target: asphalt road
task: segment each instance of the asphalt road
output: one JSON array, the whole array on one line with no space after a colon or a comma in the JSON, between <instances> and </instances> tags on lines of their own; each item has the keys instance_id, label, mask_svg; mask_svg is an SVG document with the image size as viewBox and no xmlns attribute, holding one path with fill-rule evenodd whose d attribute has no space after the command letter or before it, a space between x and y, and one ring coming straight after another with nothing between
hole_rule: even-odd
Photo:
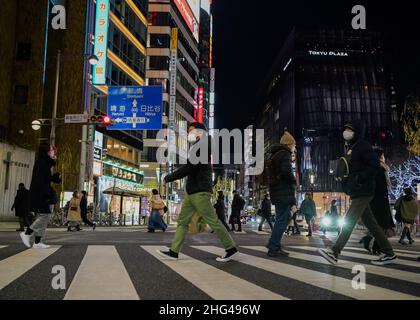
<instances>
[{"instance_id":1,"label":"asphalt road","mask_svg":"<svg viewBox=\"0 0 420 320\"><path fill-rule=\"evenodd\" d=\"M224 264L218 262L214 259L225 252L215 234L205 233L187 237L180 261L168 261L156 255L156 250L170 245L175 230L171 228L166 232L147 233L144 228L99 228L94 232L86 227L84 231L68 233L63 229L49 229L45 241L53 247L46 250L28 249L21 244L18 232L0 231L0 300L17 299L41 300L46 299L131 299L154 300L180 300L239 299L250 300L299 299L332 300L355 299L420 299L420 263L416 259L420 254L420 246L416 243L410 246L403 246L397 243L397 237L391 241L399 256L398 263L382 267L372 266L369 261L378 257L367 254L357 242L363 233L355 231L337 266L331 266L317 254L316 249L330 246L336 234L328 233L327 237L317 234L311 239L304 236L284 236L283 247L292 254L287 258L271 258L267 256L265 246L270 236L269 231L257 234L256 225L245 228L245 234L232 234L241 254L237 260ZM359 270L366 270L366 288L354 289L352 280L355 276L354 266Z\"/></svg>"}]
</instances>

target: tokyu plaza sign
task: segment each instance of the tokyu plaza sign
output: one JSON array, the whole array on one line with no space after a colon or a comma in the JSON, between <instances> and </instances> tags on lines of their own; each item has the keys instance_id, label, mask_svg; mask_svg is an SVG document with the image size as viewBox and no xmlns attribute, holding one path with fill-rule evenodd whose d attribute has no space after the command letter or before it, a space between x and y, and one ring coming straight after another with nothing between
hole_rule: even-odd
<instances>
[{"instance_id":1,"label":"tokyu plaza sign","mask_svg":"<svg viewBox=\"0 0 420 320\"><path fill-rule=\"evenodd\" d=\"M308 51L309 55L316 56L326 56L347 57L350 55L346 52L342 52L330 51L314 51L310 50Z\"/></svg>"}]
</instances>

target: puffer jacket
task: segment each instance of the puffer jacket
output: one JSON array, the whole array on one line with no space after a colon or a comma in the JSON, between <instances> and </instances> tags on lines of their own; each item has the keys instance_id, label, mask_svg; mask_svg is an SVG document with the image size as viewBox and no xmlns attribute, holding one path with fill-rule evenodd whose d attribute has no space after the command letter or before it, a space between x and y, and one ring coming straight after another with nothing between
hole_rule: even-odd
<instances>
[{"instance_id":1,"label":"puffer jacket","mask_svg":"<svg viewBox=\"0 0 420 320\"><path fill-rule=\"evenodd\" d=\"M377 154L373 149L371 144L368 141L364 140L365 134L365 125L362 120L358 120L351 123L351 124L355 131L355 135L352 141L349 143L348 148L351 149L351 161L349 171L349 176L343 187L350 192L348 192L352 200L353 199L364 197L374 196L376 185L375 180L377 174L381 168L379 158Z\"/></svg>"},{"instance_id":2,"label":"puffer jacket","mask_svg":"<svg viewBox=\"0 0 420 320\"><path fill-rule=\"evenodd\" d=\"M165 183L169 183L187 177L186 186L186 191L188 195L204 192L213 193L213 184L212 175L213 171L211 163L211 145L210 143L211 139L209 139L208 148L208 156L207 163L192 164L188 158L187 164L180 166L177 170L170 174L165 177ZM200 156L199 153L198 151L198 156Z\"/></svg>"},{"instance_id":3,"label":"puffer jacket","mask_svg":"<svg viewBox=\"0 0 420 320\"><path fill-rule=\"evenodd\" d=\"M296 205L295 191L296 189L296 180L292 168L291 163L292 161L291 156L291 152L287 145L276 144L272 146L269 154L266 155L266 159L272 159L274 169L275 167L276 174L279 178L279 182L274 185L270 185L269 189L271 202L275 205L279 204Z\"/></svg>"}]
</instances>

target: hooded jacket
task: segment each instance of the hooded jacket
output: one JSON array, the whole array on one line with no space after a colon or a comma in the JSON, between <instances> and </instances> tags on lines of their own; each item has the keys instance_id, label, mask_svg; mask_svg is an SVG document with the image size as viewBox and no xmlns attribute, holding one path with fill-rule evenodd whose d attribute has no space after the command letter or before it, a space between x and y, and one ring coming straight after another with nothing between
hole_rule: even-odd
<instances>
[{"instance_id":1,"label":"hooded jacket","mask_svg":"<svg viewBox=\"0 0 420 320\"><path fill-rule=\"evenodd\" d=\"M279 177L279 182L274 185L270 185L269 189L271 202L275 205L279 204L296 205L295 191L296 187L296 180L292 170L291 161L292 163L291 154L292 154L287 145L276 144L272 146L269 154L266 155L266 159L272 159L273 167L275 168L277 176Z\"/></svg>"},{"instance_id":2,"label":"hooded jacket","mask_svg":"<svg viewBox=\"0 0 420 320\"><path fill-rule=\"evenodd\" d=\"M211 147L210 143L211 139L209 137L208 150L208 156L207 163L192 164L188 158L187 164L180 166L177 170L170 174L165 177L165 182L168 183L187 177L186 186L186 191L188 195L190 195L202 192L213 193L213 184L212 175L213 171L211 163Z\"/></svg>"},{"instance_id":3,"label":"hooded jacket","mask_svg":"<svg viewBox=\"0 0 420 320\"><path fill-rule=\"evenodd\" d=\"M364 197L374 196L376 184L375 183L376 176L380 169L381 168L379 158L369 142L365 140L365 134L366 128L364 122L359 120L346 124L347 127L351 128L355 133L354 137L347 145L349 151L351 148L351 160L349 170L349 176L346 183L346 189L349 190L349 194L352 199Z\"/></svg>"}]
</instances>

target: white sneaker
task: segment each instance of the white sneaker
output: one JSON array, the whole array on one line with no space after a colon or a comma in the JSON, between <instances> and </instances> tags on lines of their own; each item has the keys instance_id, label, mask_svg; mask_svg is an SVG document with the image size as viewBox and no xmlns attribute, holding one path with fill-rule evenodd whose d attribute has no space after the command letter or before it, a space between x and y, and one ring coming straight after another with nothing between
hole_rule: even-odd
<instances>
[{"instance_id":1,"label":"white sneaker","mask_svg":"<svg viewBox=\"0 0 420 320\"><path fill-rule=\"evenodd\" d=\"M27 235L23 232L21 232L20 235L22 241L25 246L29 248L31 247L30 238L31 240L31 235Z\"/></svg>"},{"instance_id":2,"label":"white sneaker","mask_svg":"<svg viewBox=\"0 0 420 320\"><path fill-rule=\"evenodd\" d=\"M47 245L41 242L40 243L34 244L32 248L37 249L46 249L50 248L50 245Z\"/></svg>"}]
</instances>

